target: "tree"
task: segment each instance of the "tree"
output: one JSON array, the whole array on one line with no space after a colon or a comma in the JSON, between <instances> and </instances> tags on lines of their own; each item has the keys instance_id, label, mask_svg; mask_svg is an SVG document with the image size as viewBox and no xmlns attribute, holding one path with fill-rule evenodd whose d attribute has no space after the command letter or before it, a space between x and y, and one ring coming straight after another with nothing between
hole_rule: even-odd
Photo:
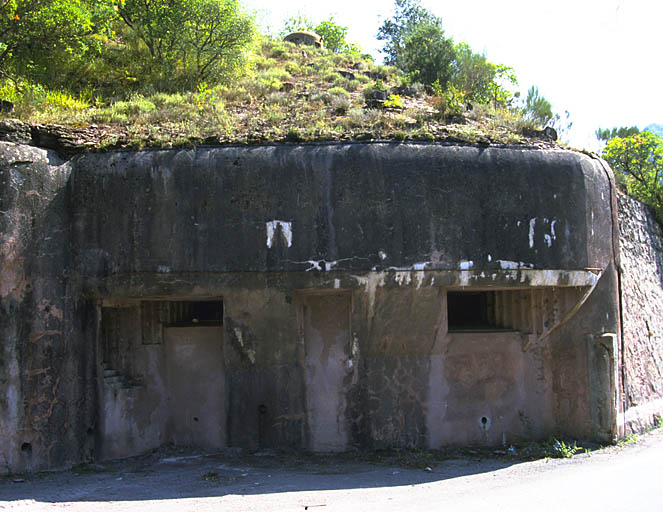
<instances>
[{"instance_id":1,"label":"tree","mask_svg":"<svg viewBox=\"0 0 663 512\"><path fill-rule=\"evenodd\" d=\"M191 87L203 82L217 83L231 76L241 68L244 62L244 53L254 36L253 20L241 11L238 0L117 0L118 12L121 19L144 45L147 54L145 71L160 89Z\"/></svg>"},{"instance_id":2,"label":"tree","mask_svg":"<svg viewBox=\"0 0 663 512\"><path fill-rule=\"evenodd\" d=\"M551 103L539 93L538 87L532 85L528 91L528 92L523 110L524 117L529 120L542 126L547 126L550 122L555 120L555 116L552 111Z\"/></svg>"},{"instance_id":3,"label":"tree","mask_svg":"<svg viewBox=\"0 0 663 512\"><path fill-rule=\"evenodd\" d=\"M357 49L356 46L347 43L346 39L348 28L340 25L336 23L333 17L331 17L327 20L323 20L315 27L314 31L323 38L324 47L335 53L341 53L353 49Z\"/></svg>"},{"instance_id":4,"label":"tree","mask_svg":"<svg viewBox=\"0 0 663 512\"><path fill-rule=\"evenodd\" d=\"M385 62L396 66L409 75L414 79L430 85L436 82L444 88L454 75L455 49L452 39L445 37L441 19L422 7L419 0L395 0L396 11L394 17L384 21L378 32L377 39L385 41L382 51L386 55Z\"/></svg>"},{"instance_id":5,"label":"tree","mask_svg":"<svg viewBox=\"0 0 663 512\"><path fill-rule=\"evenodd\" d=\"M290 33L298 31L314 31L314 23L306 16L300 12L295 15L285 20L283 27L280 33L280 37L282 38Z\"/></svg>"},{"instance_id":6,"label":"tree","mask_svg":"<svg viewBox=\"0 0 663 512\"><path fill-rule=\"evenodd\" d=\"M611 129L604 129L598 128L595 132L596 138L600 141L606 142L616 137L625 138L638 134L641 131L635 126L630 127L615 127Z\"/></svg>"},{"instance_id":7,"label":"tree","mask_svg":"<svg viewBox=\"0 0 663 512\"><path fill-rule=\"evenodd\" d=\"M463 91L466 99L480 103L494 102L495 106L508 104L511 100L513 95L509 89L508 85L517 85L517 79L513 69L504 65L490 63L484 55L474 53L468 44L460 42L455 47L455 68L452 83L456 89Z\"/></svg>"},{"instance_id":8,"label":"tree","mask_svg":"<svg viewBox=\"0 0 663 512\"><path fill-rule=\"evenodd\" d=\"M573 124L570 120L570 115L567 109L564 113L564 118L557 113L553 112L551 103L544 97L540 93L537 86L533 86L529 89L524 105L521 110L524 119L542 127L552 127L561 135L568 131Z\"/></svg>"},{"instance_id":9,"label":"tree","mask_svg":"<svg viewBox=\"0 0 663 512\"><path fill-rule=\"evenodd\" d=\"M385 42L382 51L386 55L385 62L396 66L409 75L412 80L417 80L429 85L437 84L437 90L446 91L451 86L466 101L485 103L492 101L496 104L507 105L514 95L509 91L508 86L518 84L512 68L488 62L485 56L476 53L465 43L454 44L452 39L445 36L441 19L423 7L419 0L395 0L395 13L393 17L384 21L378 32L377 38Z\"/></svg>"},{"instance_id":10,"label":"tree","mask_svg":"<svg viewBox=\"0 0 663 512\"><path fill-rule=\"evenodd\" d=\"M90 51L99 51L99 40L91 36L107 29L112 13L111 1L96 0L0 0L0 72L6 75L25 77L47 83L57 82L58 77L66 76L66 71L76 61L82 61Z\"/></svg>"},{"instance_id":11,"label":"tree","mask_svg":"<svg viewBox=\"0 0 663 512\"><path fill-rule=\"evenodd\" d=\"M444 37L444 32L438 24L425 21L417 24L403 36L401 52L398 58L398 66L415 80L429 85L437 82L444 88L454 76L455 50L453 41Z\"/></svg>"},{"instance_id":12,"label":"tree","mask_svg":"<svg viewBox=\"0 0 663 512\"><path fill-rule=\"evenodd\" d=\"M395 0L395 13L393 17L384 21L382 25L378 30L377 39L385 42L382 52L386 54L385 61L388 64L400 67L399 62L406 35L417 25L424 22L427 22L438 25L441 29L441 20L420 5L420 0Z\"/></svg>"},{"instance_id":13,"label":"tree","mask_svg":"<svg viewBox=\"0 0 663 512\"><path fill-rule=\"evenodd\" d=\"M626 190L629 195L653 208L660 223L663 223L663 138L648 131L624 137L617 137L609 139L602 153L603 158L611 165L619 182Z\"/></svg>"}]
</instances>

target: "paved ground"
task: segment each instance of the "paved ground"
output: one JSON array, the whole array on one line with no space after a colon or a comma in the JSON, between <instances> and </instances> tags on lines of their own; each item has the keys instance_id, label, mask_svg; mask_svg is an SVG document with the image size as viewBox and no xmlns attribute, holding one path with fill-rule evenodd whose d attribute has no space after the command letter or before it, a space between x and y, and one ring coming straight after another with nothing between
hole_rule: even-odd
<instances>
[{"instance_id":1,"label":"paved ground","mask_svg":"<svg viewBox=\"0 0 663 512\"><path fill-rule=\"evenodd\" d=\"M83 467L70 471L0 479L0 510L45 510L146 511L219 510L246 511L312 511L353 510L386 512L408 510L517 511L521 510L554 511L588 510L615 511L663 510L663 429L641 437L637 444L604 449L562 460L553 459L524 462L502 455L486 458L480 453L468 453L434 461L429 458L356 456L316 457L266 453L249 456L183 454L172 450L123 461Z\"/></svg>"}]
</instances>

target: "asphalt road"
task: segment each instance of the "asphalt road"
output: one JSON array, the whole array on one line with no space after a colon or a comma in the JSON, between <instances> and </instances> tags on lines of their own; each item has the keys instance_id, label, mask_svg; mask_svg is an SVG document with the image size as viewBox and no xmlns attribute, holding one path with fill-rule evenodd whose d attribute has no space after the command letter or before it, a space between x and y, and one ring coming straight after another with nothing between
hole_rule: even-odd
<instances>
[{"instance_id":1,"label":"asphalt road","mask_svg":"<svg viewBox=\"0 0 663 512\"><path fill-rule=\"evenodd\" d=\"M172 511L192 510L199 511L304 511L322 512L356 510L367 512L450 510L471 511L626 511L663 511L663 429L641 437L639 443L604 449L562 460L554 459L521 462L504 457L488 458L470 455L440 461L428 469L405 469L399 465L349 457L290 457L269 453L243 457L220 455L209 456L162 452L146 457L80 468L70 471L0 478L0 510L19 510Z\"/></svg>"}]
</instances>

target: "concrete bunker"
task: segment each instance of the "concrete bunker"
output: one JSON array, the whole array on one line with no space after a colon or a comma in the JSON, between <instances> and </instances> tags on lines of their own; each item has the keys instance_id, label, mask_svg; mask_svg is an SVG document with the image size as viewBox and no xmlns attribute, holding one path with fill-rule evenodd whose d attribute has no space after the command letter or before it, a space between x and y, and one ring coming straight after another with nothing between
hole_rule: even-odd
<instances>
[{"instance_id":1,"label":"concrete bunker","mask_svg":"<svg viewBox=\"0 0 663 512\"><path fill-rule=\"evenodd\" d=\"M301 448L317 451L394 447L423 448L471 444L496 445L554 434L608 441L623 433L620 366L621 356L614 187L611 175L598 160L574 152L426 144L371 143L232 147L87 154L61 164L45 151L32 149L44 170L27 173L19 195L9 198L7 212L35 217L34 231L20 234L34 245L16 249L30 265L3 266L3 291L7 366L6 395L24 398L3 403L2 429L11 441L2 454L12 471L138 454L168 443L206 448ZM22 275L36 288L27 293Z\"/></svg>"},{"instance_id":2,"label":"concrete bunker","mask_svg":"<svg viewBox=\"0 0 663 512\"><path fill-rule=\"evenodd\" d=\"M291 42L298 45L303 45L312 46L318 48L323 48L323 38L319 35L313 32L305 31L296 31L286 35L284 38L284 41Z\"/></svg>"}]
</instances>

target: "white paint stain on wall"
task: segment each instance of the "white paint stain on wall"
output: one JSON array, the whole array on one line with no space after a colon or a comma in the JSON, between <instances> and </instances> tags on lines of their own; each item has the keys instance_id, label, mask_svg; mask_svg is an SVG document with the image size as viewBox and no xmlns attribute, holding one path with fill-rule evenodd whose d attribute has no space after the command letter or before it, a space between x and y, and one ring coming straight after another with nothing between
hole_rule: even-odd
<instances>
[{"instance_id":1,"label":"white paint stain on wall","mask_svg":"<svg viewBox=\"0 0 663 512\"><path fill-rule=\"evenodd\" d=\"M534 247L534 237L536 221L536 218L532 218L529 222L529 247L532 248Z\"/></svg>"},{"instance_id":2,"label":"white paint stain on wall","mask_svg":"<svg viewBox=\"0 0 663 512\"><path fill-rule=\"evenodd\" d=\"M458 281L459 285L465 287L463 286L468 286L470 285L470 281L473 277L472 272L468 271L461 271L460 273L459 271Z\"/></svg>"},{"instance_id":3,"label":"white paint stain on wall","mask_svg":"<svg viewBox=\"0 0 663 512\"><path fill-rule=\"evenodd\" d=\"M408 271L402 271L400 272L396 272L395 277L394 275L394 280L399 286L408 285L411 283L412 279L411 273Z\"/></svg>"},{"instance_id":4,"label":"white paint stain on wall","mask_svg":"<svg viewBox=\"0 0 663 512\"><path fill-rule=\"evenodd\" d=\"M432 262L428 261L429 262L423 262L415 263L409 266L403 267L397 267L393 266L387 268L387 270L394 271L422 271L426 269L426 266L432 265Z\"/></svg>"},{"instance_id":5,"label":"white paint stain on wall","mask_svg":"<svg viewBox=\"0 0 663 512\"><path fill-rule=\"evenodd\" d=\"M267 239L266 244L268 248L272 248L274 243L274 237L280 226L281 235L286 243L287 247L291 247L293 238L292 223L288 221L273 220L266 223L266 229Z\"/></svg>"},{"instance_id":6,"label":"white paint stain on wall","mask_svg":"<svg viewBox=\"0 0 663 512\"><path fill-rule=\"evenodd\" d=\"M369 316L373 316L375 300L376 290L378 286L383 287L385 284L385 272L372 272L365 276L351 276L356 280L359 285L364 286L364 291L368 294L369 312Z\"/></svg>"},{"instance_id":7,"label":"white paint stain on wall","mask_svg":"<svg viewBox=\"0 0 663 512\"><path fill-rule=\"evenodd\" d=\"M236 339L238 343L243 350L249 360L253 364L255 364L255 358L256 352L254 349L250 349L245 346L243 338L243 334L241 328L235 326L234 332Z\"/></svg>"},{"instance_id":8,"label":"white paint stain on wall","mask_svg":"<svg viewBox=\"0 0 663 512\"><path fill-rule=\"evenodd\" d=\"M314 260L308 260L307 263L311 266L305 270L308 272L314 270L319 271L324 271L328 272L338 264L338 261Z\"/></svg>"},{"instance_id":9,"label":"white paint stain on wall","mask_svg":"<svg viewBox=\"0 0 663 512\"><path fill-rule=\"evenodd\" d=\"M556 225L557 220L552 220L552 221L547 218L543 218L543 226L550 226L550 233L544 233L544 240L547 246L551 247L554 240L556 240L555 223ZM531 218L529 224L529 247L532 248L534 247L534 241L535 229L537 218Z\"/></svg>"},{"instance_id":10,"label":"white paint stain on wall","mask_svg":"<svg viewBox=\"0 0 663 512\"><path fill-rule=\"evenodd\" d=\"M472 269L474 265L473 261L469 260L461 260L459 263L460 269L463 270L468 270Z\"/></svg>"},{"instance_id":11,"label":"white paint stain on wall","mask_svg":"<svg viewBox=\"0 0 663 512\"><path fill-rule=\"evenodd\" d=\"M500 266L501 269L506 270L529 269L534 269L533 265L522 262L518 262L506 260L495 260Z\"/></svg>"}]
</instances>

